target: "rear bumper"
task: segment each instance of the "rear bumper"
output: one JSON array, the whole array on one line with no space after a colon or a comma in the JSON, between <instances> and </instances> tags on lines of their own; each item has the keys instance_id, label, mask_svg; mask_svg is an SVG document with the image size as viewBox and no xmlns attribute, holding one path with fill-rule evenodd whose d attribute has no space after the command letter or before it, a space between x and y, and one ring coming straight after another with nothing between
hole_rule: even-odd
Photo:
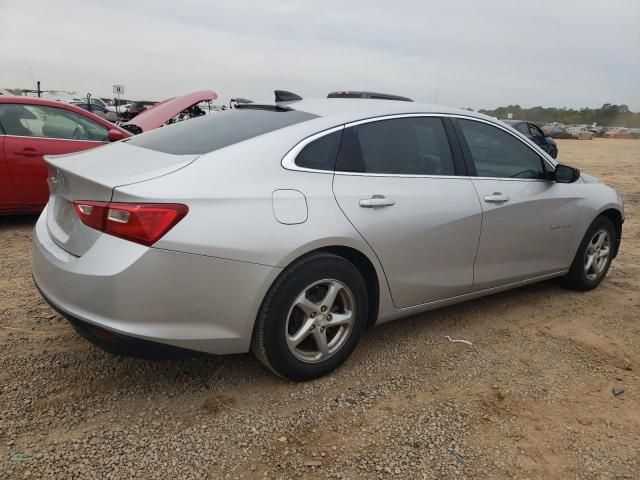
<instances>
[{"instance_id":1,"label":"rear bumper","mask_svg":"<svg viewBox=\"0 0 640 480\"><path fill-rule=\"evenodd\" d=\"M214 354L242 353L249 350L254 321L261 302L269 287L281 270L276 267L150 248L103 234L82 257L76 257L69 254L52 241L46 226L46 209L37 222L33 237L33 279L44 298L76 326L85 324L98 327L126 339L131 338Z\"/></svg>"}]
</instances>

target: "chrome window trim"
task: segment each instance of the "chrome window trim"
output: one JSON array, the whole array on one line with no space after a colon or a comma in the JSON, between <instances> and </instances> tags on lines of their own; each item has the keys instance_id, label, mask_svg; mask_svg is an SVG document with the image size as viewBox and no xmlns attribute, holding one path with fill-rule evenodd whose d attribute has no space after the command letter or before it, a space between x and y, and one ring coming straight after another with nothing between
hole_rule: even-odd
<instances>
[{"instance_id":1,"label":"chrome window trim","mask_svg":"<svg viewBox=\"0 0 640 480\"><path fill-rule=\"evenodd\" d=\"M310 143L318 139L344 129L346 125L340 125L317 133L305 138L298 143L290 150L286 153L281 162L283 168L289 170L316 173L329 173L333 174L335 170L333 169L329 170L308 168L299 166L294 162L300 152Z\"/></svg>"},{"instance_id":2,"label":"chrome window trim","mask_svg":"<svg viewBox=\"0 0 640 480\"><path fill-rule=\"evenodd\" d=\"M499 129L512 136L529 148L540 157L551 167L555 170L555 164L549 159L547 154L515 130L510 127L504 127L494 122L479 118L460 114L442 113L404 113L378 116L355 121L327 129L307 137L302 140L286 153L281 162L282 167L288 170L315 173L331 173L338 175L384 177L411 178L446 178L450 179L457 178L485 180L517 181L534 182L549 182L545 179L525 179L502 177L487 177L460 175L422 175L355 172L346 172L335 170L312 169L295 165L295 159L302 149L312 142L326 135L357 125L384 120L403 118L426 117L438 117L457 118L475 121L489 125Z\"/></svg>"},{"instance_id":3,"label":"chrome window trim","mask_svg":"<svg viewBox=\"0 0 640 480\"><path fill-rule=\"evenodd\" d=\"M335 175L346 176L386 177L403 178L420 178L443 179L453 179L476 180L507 181L530 182L550 182L550 180L544 179L529 179L519 178L497 177L483 177L463 175L427 175L395 174L373 173L351 172L334 171ZM322 171L310 170L316 173L333 173L328 171Z\"/></svg>"},{"instance_id":4,"label":"chrome window trim","mask_svg":"<svg viewBox=\"0 0 640 480\"><path fill-rule=\"evenodd\" d=\"M27 136L13 135L3 135L6 137L24 138L35 139L52 140L63 141L84 142L88 142L104 144L109 143L109 140L104 141L92 140L70 139L51 137Z\"/></svg>"}]
</instances>

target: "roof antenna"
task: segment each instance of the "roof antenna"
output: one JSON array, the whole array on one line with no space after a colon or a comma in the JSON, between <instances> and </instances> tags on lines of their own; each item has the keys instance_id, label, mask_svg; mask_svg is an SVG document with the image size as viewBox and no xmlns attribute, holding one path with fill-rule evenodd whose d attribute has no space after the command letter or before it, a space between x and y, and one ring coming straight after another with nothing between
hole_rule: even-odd
<instances>
[{"instance_id":1,"label":"roof antenna","mask_svg":"<svg viewBox=\"0 0 640 480\"><path fill-rule=\"evenodd\" d=\"M300 96L291 92L283 90L274 90L275 98L275 103L286 102L290 102L302 100L304 99Z\"/></svg>"}]
</instances>

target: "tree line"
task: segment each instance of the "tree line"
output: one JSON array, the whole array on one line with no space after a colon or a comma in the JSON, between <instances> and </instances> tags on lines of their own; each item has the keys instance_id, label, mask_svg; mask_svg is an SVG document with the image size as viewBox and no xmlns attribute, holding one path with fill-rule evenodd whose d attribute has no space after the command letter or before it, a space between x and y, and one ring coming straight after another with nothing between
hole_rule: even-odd
<instances>
[{"instance_id":1,"label":"tree line","mask_svg":"<svg viewBox=\"0 0 640 480\"><path fill-rule=\"evenodd\" d=\"M601 108L586 108L578 109L535 106L531 108L523 108L519 105L510 105L490 110L480 108L479 112L493 117L507 119L510 112L513 119L528 120L540 123L551 123L556 122L564 124L596 124L602 126L612 126L632 128L640 128L640 112L632 112L627 105L618 105L606 103Z\"/></svg>"}]
</instances>

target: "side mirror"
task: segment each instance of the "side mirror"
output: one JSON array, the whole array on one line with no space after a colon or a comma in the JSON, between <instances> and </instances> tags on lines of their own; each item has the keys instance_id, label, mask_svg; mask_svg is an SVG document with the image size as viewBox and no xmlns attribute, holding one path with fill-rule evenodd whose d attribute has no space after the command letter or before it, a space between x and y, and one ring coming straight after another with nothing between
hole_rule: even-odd
<instances>
[{"instance_id":1,"label":"side mirror","mask_svg":"<svg viewBox=\"0 0 640 480\"><path fill-rule=\"evenodd\" d=\"M110 129L108 132L108 139L112 142L118 141L124 139L125 135L120 131L115 129Z\"/></svg>"},{"instance_id":2,"label":"side mirror","mask_svg":"<svg viewBox=\"0 0 640 480\"><path fill-rule=\"evenodd\" d=\"M554 180L558 183L572 183L576 181L580 178L580 170L576 168L561 164L557 164L554 174Z\"/></svg>"}]
</instances>

